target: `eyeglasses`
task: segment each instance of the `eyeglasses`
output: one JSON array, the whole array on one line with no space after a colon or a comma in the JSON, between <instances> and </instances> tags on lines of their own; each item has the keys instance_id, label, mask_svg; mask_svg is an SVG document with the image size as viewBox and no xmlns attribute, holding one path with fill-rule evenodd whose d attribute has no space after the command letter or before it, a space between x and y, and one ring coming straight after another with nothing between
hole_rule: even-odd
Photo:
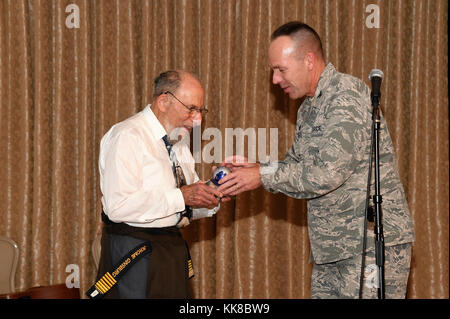
<instances>
[{"instance_id":1,"label":"eyeglasses","mask_svg":"<svg viewBox=\"0 0 450 319\"><path fill-rule=\"evenodd\" d=\"M197 107L193 106L188 106L178 99L173 93L169 91L166 91L162 94L169 94L173 97L185 107L188 109L190 117L191 115L192 117L195 113L199 113L203 116L208 113L208 109L204 108L198 109Z\"/></svg>"}]
</instances>

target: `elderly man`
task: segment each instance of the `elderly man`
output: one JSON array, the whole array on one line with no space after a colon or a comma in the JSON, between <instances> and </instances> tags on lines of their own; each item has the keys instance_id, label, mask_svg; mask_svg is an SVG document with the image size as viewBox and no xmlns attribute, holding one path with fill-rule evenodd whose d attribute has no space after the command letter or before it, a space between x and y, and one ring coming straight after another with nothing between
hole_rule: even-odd
<instances>
[{"instance_id":1,"label":"elderly man","mask_svg":"<svg viewBox=\"0 0 450 319\"><path fill-rule=\"evenodd\" d=\"M192 74L179 70L162 73L154 81L154 101L142 111L112 127L101 140L99 164L103 211L102 216L105 225L102 236L102 252L96 287L105 297L118 298L185 298L190 296L188 280L192 275L193 270L188 248L178 228L188 225L191 220L215 215L223 194L199 180L194 168L194 161L185 137L189 134L195 124L199 125L203 115L207 110L203 107L204 99L204 90L197 78ZM131 263L142 252L148 253L137 262ZM173 145L171 139L181 136L181 141ZM133 249L147 243L139 249Z\"/></svg>"},{"instance_id":2,"label":"elderly man","mask_svg":"<svg viewBox=\"0 0 450 319\"><path fill-rule=\"evenodd\" d=\"M321 41L317 33L309 26L300 22L290 22L280 27L273 33L269 49L269 64L273 72L273 83L279 85L292 100L307 96L298 111L296 130L293 145L288 151L284 160L266 165L237 162L227 164L233 168L233 173L223 178L218 189L226 195L233 195L262 186L269 192L280 192L292 197L308 199L308 222L311 251L311 257L314 262L311 289L311 298L357 298L360 292L361 266L362 261L365 206L371 139L371 114L370 91L363 81L348 75L337 72L332 64L325 64ZM383 197L383 207L385 248L385 284L386 298L405 298L411 258L411 244L414 239L414 231L402 185L399 178L392 142L383 118L381 118L380 149L381 193ZM365 274L362 292L363 298L377 298L377 282L373 272L375 264L373 236L368 236Z\"/></svg>"}]
</instances>

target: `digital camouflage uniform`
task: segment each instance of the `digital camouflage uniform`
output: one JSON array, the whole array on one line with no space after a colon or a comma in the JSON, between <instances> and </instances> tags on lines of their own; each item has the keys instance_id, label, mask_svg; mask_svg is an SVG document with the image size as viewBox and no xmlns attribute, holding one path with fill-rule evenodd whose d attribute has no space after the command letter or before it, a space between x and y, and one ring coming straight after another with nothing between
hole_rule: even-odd
<instances>
[{"instance_id":1,"label":"digital camouflage uniform","mask_svg":"<svg viewBox=\"0 0 450 319\"><path fill-rule=\"evenodd\" d=\"M316 266L325 264L329 265L352 258L361 259L365 204L371 139L372 114L369 88L364 82L352 76L337 72L330 62L323 71L318 83L314 97L307 97L298 110L294 142L283 161L262 165L261 170L262 185L270 192L280 192L292 197L308 199L308 227L312 257ZM380 142L380 173L385 247L414 242L414 232L404 192L399 176L392 142L383 117L381 115ZM373 227L367 230L367 250L374 249ZM315 285L314 271L312 287ZM374 187L370 187L373 196Z\"/></svg>"}]
</instances>

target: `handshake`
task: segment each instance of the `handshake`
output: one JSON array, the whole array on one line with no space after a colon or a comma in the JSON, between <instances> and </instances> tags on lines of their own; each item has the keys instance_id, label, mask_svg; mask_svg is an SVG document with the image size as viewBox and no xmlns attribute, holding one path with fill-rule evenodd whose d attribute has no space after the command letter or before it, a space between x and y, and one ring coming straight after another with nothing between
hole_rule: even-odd
<instances>
[{"instance_id":1,"label":"handshake","mask_svg":"<svg viewBox=\"0 0 450 319\"><path fill-rule=\"evenodd\" d=\"M240 156L232 156L224 160L220 166L230 169L227 173L225 169L217 171L217 167L213 165L213 178L207 182L202 181L189 185L183 186L181 189L186 205L195 208L205 207L211 209L217 206L220 202L226 202L230 200L232 196L251 190L258 188L261 184L260 167L259 163L249 163L246 157Z\"/></svg>"}]
</instances>

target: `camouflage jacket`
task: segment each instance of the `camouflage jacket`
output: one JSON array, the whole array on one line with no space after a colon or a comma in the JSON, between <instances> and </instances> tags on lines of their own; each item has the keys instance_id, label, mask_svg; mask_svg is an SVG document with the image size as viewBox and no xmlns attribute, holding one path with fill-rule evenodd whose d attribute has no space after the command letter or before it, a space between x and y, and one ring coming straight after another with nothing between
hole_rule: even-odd
<instances>
[{"instance_id":1,"label":"camouflage jacket","mask_svg":"<svg viewBox=\"0 0 450 319\"><path fill-rule=\"evenodd\" d=\"M263 187L270 192L280 192L292 197L308 199L308 229L312 255L315 262L321 264L345 259L361 254L371 137L372 113L369 88L364 82L352 76L337 72L332 64L328 64L321 75L314 96L306 98L298 110L295 136L293 146L288 150L285 160L260 166ZM383 117L381 117L380 139L380 172L384 237L386 246L414 241L414 230L403 188L399 176L392 142ZM367 230L367 249L373 248L373 231ZM372 173L371 195L374 194L374 173Z\"/></svg>"}]
</instances>

